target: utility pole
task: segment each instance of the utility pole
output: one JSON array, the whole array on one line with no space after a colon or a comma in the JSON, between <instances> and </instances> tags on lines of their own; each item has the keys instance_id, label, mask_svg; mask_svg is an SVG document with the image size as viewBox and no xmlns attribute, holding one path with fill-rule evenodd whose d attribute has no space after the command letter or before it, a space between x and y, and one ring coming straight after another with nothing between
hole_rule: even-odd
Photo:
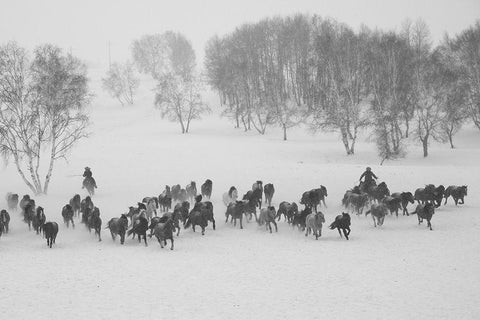
<instances>
[{"instance_id":1,"label":"utility pole","mask_svg":"<svg viewBox=\"0 0 480 320\"><path fill-rule=\"evenodd\" d=\"M111 44L109 40L108 42L108 54L109 68L111 68Z\"/></svg>"}]
</instances>

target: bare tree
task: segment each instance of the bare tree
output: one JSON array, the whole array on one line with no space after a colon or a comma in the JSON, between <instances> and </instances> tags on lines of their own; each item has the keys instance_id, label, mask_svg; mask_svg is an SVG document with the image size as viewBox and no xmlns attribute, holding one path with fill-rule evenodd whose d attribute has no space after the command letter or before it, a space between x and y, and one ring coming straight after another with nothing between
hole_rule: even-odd
<instances>
[{"instance_id":1,"label":"bare tree","mask_svg":"<svg viewBox=\"0 0 480 320\"><path fill-rule=\"evenodd\" d=\"M88 118L84 112L84 106L88 104L90 95L87 86L86 67L77 59L70 55L66 55L58 48L48 45L40 47L35 50L33 62L29 61L25 50L19 47L14 42L0 47L0 149L5 159L13 158L18 172L29 188L36 194L47 193L53 170L55 161L61 158L65 158L77 141L87 135L86 130L88 123ZM40 170L42 161L45 157L49 158L47 171L43 184L41 179ZM25 174L25 170L29 173L29 177Z\"/></svg>"},{"instance_id":2,"label":"bare tree","mask_svg":"<svg viewBox=\"0 0 480 320\"><path fill-rule=\"evenodd\" d=\"M201 89L201 82L199 78L195 73L195 55L191 44L182 34L170 32L166 32L158 37L166 47L158 49L166 53L165 60L161 62L164 67L162 71L154 76L157 82L155 102L155 106L160 109L162 113L162 117L166 117L172 121L178 121L181 127L183 133L188 133L191 121L195 119L199 119L201 115L210 109L204 104L200 93Z\"/></svg>"},{"instance_id":3,"label":"bare tree","mask_svg":"<svg viewBox=\"0 0 480 320\"><path fill-rule=\"evenodd\" d=\"M103 78L102 81L103 88L114 98L116 98L120 102L123 107L125 104L134 105L134 95L139 85L139 79L135 75L132 63L128 62L122 64L116 63L112 64L107 73L106 78Z\"/></svg>"},{"instance_id":4,"label":"bare tree","mask_svg":"<svg viewBox=\"0 0 480 320\"><path fill-rule=\"evenodd\" d=\"M203 103L200 92L199 82L196 78L192 78L188 81L181 80L181 77L175 76L171 76L158 83L155 101L155 106L161 110L162 117L166 117L171 121L179 123L183 134L188 133L190 128L191 121L195 119L200 119L202 115L210 110L207 105Z\"/></svg>"},{"instance_id":5,"label":"bare tree","mask_svg":"<svg viewBox=\"0 0 480 320\"><path fill-rule=\"evenodd\" d=\"M480 129L480 44L480 21L477 21L475 25L462 32L457 37L450 41L448 41L448 46L454 59L455 64L459 70L459 76L458 87L464 92L465 100L464 104L468 115L476 126Z\"/></svg>"}]
</instances>

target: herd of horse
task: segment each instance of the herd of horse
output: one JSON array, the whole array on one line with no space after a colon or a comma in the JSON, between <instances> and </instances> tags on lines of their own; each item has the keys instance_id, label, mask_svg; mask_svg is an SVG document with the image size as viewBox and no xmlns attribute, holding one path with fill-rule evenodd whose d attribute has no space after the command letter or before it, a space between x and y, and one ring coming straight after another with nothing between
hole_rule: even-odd
<instances>
[{"instance_id":1,"label":"herd of horse","mask_svg":"<svg viewBox=\"0 0 480 320\"><path fill-rule=\"evenodd\" d=\"M193 180L183 188L178 184L171 187L167 185L159 196L145 197L134 206L130 206L128 212L109 220L105 228L109 230L113 241L119 236L123 245L127 236L137 237L138 241L148 245L147 238L155 237L162 248L167 245L167 239L171 244L170 249L174 250L174 235L179 236L181 227L185 229L199 227L203 236L210 222L214 231L216 227L213 204L210 200L212 193L212 181L208 178L202 185L198 194L196 184ZM341 212L329 226L332 230L337 229L341 237L349 239L351 220L349 212L371 214L375 227L382 225L388 212L397 216L400 209L404 215L416 214L420 225L424 218L432 231L431 221L433 214L445 199L444 205L451 196L456 204L464 204L464 198L467 194L467 186L436 186L430 184L413 192L401 192L391 193L384 181L378 185L374 184L367 187L363 183L345 192L342 203L347 212ZM291 226L305 232L305 236L312 234L317 240L322 234L322 226L326 222L324 214L318 209L322 205L326 207L327 188L324 186L303 192L299 203L304 207L300 210L298 203L282 201L277 209L271 204L275 191L274 185L270 183L264 185L260 180L253 183L252 187L240 200L238 190L233 186L221 196L226 207L224 223L231 222L235 228L238 220L240 229L243 229L243 218L249 223L254 217L259 226L263 226L272 234L272 225L278 231L277 222L283 218ZM26 195L20 200L17 194L8 193L6 198L9 211L20 209L25 223L38 234L43 234L47 241L47 246L52 247L58 234L58 223L46 221L44 209L36 205L35 200ZM101 241L102 221L99 208L94 205L90 195L82 199L77 193L63 207L61 213L66 227L75 228L75 219L79 219L81 223ZM10 215L6 209L0 211L0 237L3 232L9 232ZM407 206L418 202L414 211L409 212Z\"/></svg>"},{"instance_id":2,"label":"herd of horse","mask_svg":"<svg viewBox=\"0 0 480 320\"><path fill-rule=\"evenodd\" d=\"M436 186L430 183L423 188L415 189L414 195L410 192L399 192L391 193L385 182L378 184L374 183L367 187L363 183L345 192L342 202L343 206L353 211L358 215L362 214L365 209L365 215L371 214L375 227L383 225L384 219L388 212L397 216L400 209L404 215L417 214L419 225L425 219L430 230L432 230L431 221L436 208L440 207L444 198L444 206L447 202L449 197L453 198L455 205L464 204L464 197L467 196L468 186L450 186L446 188L442 185ZM407 207L409 203L414 204L417 200L417 205L414 211L409 213Z\"/></svg>"}]
</instances>

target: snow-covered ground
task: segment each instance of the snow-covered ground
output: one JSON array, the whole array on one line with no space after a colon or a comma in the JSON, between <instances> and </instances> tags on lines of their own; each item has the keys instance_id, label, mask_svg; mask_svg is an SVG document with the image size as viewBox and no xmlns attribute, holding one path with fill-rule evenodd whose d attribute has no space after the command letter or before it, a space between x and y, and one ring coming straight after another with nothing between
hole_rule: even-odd
<instances>
[{"instance_id":1,"label":"snow-covered ground","mask_svg":"<svg viewBox=\"0 0 480 320\"><path fill-rule=\"evenodd\" d=\"M91 137L75 147L67 162L57 162L49 195L36 198L37 205L43 206L48 220L58 221L60 229L54 248L48 250L45 240L29 231L18 213L12 212L11 232L0 238L0 319L130 319L134 318L207 319L478 319L480 311L480 212L480 131L466 127L456 138L457 150L433 143L428 158L423 159L420 146L410 146L407 158L379 166L374 146L364 135L357 145L357 155L347 157L336 134L318 134L313 136L303 128L290 130L288 141L282 141L281 131L273 127L265 136L243 132L214 113L203 120L192 123L191 134L181 135L177 124L162 120L158 111L152 107L153 94L145 87L134 107L122 108L98 89L91 107ZM342 210L340 203L345 190L354 186L367 164L392 191L412 191L429 183L449 185L468 185L469 192L465 205L455 207L453 201L437 210L432 221L434 231L429 231L425 224L419 226L416 216L387 217L383 227L374 228L371 218L352 216L351 240L347 241L324 226L322 237L317 242L280 221L278 233L269 234L253 222L245 223L243 231L224 221L225 208L220 197L233 184L243 195L257 179L275 185L274 206L283 201L298 201L303 191L324 185L328 188L327 208L322 208L328 226ZM63 226L61 209L76 192L85 196L80 177L86 165L91 167L99 187L93 203L100 208L103 222L118 216L144 197L158 195L166 184L186 184L193 180L200 186L208 177L213 180L213 201L218 230L207 229L205 236L185 229L175 241L175 250L162 249L153 238L148 247L129 238L124 246L112 241L107 230L103 230L103 241L99 242L79 222L74 230ZM22 195L29 192L11 164L0 169L0 195L11 191ZM7 207L1 195L0 208Z\"/></svg>"}]
</instances>

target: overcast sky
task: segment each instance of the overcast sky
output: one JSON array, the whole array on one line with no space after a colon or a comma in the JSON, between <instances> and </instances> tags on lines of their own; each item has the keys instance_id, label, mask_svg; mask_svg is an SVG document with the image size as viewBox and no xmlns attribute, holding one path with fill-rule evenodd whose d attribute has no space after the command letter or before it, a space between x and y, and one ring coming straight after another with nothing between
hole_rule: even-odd
<instances>
[{"instance_id":1,"label":"overcast sky","mask_svg":"<svg viewBox=\"0 0 480 320\"><path fill-rule=\"evenodd\" d=\"M420 17L424 19L430 28L434 42L438 42L446 31L450 35L454 35L480 19L480 0L438 0L434 1L418 0L334 0L330 1L322 0L248 0L230 1L214 0L210 1L190 0L138 0L134 1L126 0L0 0L0 44L13 39L21 45L31 48L39 44L50 42L72 51L73 54L89 61L104 64L108 62L108 54L107 45L110 40L112 60L119 61L129 57L130 43L144 34L162 33L167 30L182 32L191 40L198 58L202 59L204 46L207 40L215 34L222 35L231 31L244 22L255 22L264 17L302 13L318 14L324 17L330 17L347 24L356 29L363 23L372 28L377 27L386 30L398 29L405 18L414 20Z\"/></svg>"}]
</instances>

